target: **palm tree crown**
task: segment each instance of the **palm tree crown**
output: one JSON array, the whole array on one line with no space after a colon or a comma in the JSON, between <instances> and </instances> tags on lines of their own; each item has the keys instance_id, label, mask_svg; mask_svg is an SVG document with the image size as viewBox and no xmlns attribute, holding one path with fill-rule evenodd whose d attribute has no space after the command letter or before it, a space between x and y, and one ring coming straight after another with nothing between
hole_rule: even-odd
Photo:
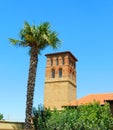
<instances>
[{"instance_id":1,"label":"palm tree crown","mask_svg":"<svg viewBox=\"0 0 113 130\"><path fill-rule=\"evenodd\" d=\"M30 26L28 22L26 22L24 23L24 27L20 32L20 39L22 40L17 40L10 38L9 39L9 40L12 44L21 46L25 47L29 47L28 46L32 48L34 45L37 49L38 47L38 52L36 53L40 53L41 50L45 49L45 47L50 46L54 49L59 47L60 43L60 41L57 36L57 33L56 32L51 30L50 28L50 24L49 22L45 22L39 25L40 26L36 26L34 25Z\"/></svg>"}]
</instances>

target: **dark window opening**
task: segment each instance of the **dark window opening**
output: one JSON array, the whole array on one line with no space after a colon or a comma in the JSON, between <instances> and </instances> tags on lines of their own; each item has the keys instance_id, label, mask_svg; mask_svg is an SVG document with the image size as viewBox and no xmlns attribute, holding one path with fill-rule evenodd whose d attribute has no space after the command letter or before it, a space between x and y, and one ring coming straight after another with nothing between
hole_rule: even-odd
<instances>
[{"instance_id":1,"label":"dark window opening","mask_svg":"<svg viewBox=\"0 0 113 130\"><path fill-rule=\"evenodd\" d=\"M52 67L53 65L53 60L51 58L50 63Z\"/></svg>"},{"instance_id":2,"label":"dark window opening","mask_svg":"<svg viewBox=\"0 0 113 130\"><path fill-rule=\"evenodd\" d=\"M56 70L52 69L52 74L51 72L52 78L55 78L55 71Z\"/></svg>"},{"instance_id":3,"label":"dark window opening","mask_svg":"<svg viewBox=\"0 0 113 130\"><path fill-rule=\"evenodd\" d=\"M64 57L62 57L62 64L64 65L65 64Z\"/></svg>"},{"instance_id":4,"label":"dark window opening","mask_svg":"<svg viewBox=\"0 0 113 130\"><path fill-rule=\"evenodd\" d=\"M56 65L58 65L59 64L58 57L56 60Z\"/></svg>"},{"instance_id":5,"label":"dark window opening","mask_svg":"<svg viewBox=\"0 0 113 130\"><path fill-rule=\"evenodd\" d=\"M59 77L62 77L62 69L59 69Z\"/></svg>"},{"instance_id":6,"label":"dark window opening","mask_svg":"<svg viewBox=\"0 0 113 130\"><path fill-rule=\"evenodd\" d=\"M75 69L76 65L74 62L74 67Z\"/></svg>"}]
</instances>

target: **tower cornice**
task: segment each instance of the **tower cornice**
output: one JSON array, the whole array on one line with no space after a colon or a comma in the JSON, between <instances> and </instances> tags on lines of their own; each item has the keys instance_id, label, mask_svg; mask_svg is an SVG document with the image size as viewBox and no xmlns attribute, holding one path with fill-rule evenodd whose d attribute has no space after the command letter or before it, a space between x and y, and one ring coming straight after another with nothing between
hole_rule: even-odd
<instances>
[{"instance_id":1,"label":"tower cornice","mask_svg":"<svg viewBox=\"0 0 113 130\"><path fill-rule=\"evenodd\" d=\"M73 56L73 58L77 63L78 59L69 51L63 51L65 52L61 52L53 53L45 54L46 57L53 56L54 56L65 54L69 54L72 58Z\"/></svg>"}]
</instances>

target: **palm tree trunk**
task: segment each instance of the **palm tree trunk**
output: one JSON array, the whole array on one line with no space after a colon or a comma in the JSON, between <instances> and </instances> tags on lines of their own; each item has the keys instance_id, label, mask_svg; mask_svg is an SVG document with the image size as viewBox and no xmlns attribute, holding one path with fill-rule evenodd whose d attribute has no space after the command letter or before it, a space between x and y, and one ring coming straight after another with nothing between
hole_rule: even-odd
<instances>
[{"instance_id":1,"label":"palm tree trunk","mask_svg":"<svg viewBox=\"0 0 113 130\"><path fill-rule=\"evenodd\" d=\"M31 50L30 65L28 78L27 89L27 94L26 107L26 111L25 126L25 130L31 130L32 128L31 120L32 118L32 110L33 104L34 90L35 85L36 73L37 69L38 57L38 52L37 54L38 50L34 45L31 49Z\"/></svg>"}]
</instances>

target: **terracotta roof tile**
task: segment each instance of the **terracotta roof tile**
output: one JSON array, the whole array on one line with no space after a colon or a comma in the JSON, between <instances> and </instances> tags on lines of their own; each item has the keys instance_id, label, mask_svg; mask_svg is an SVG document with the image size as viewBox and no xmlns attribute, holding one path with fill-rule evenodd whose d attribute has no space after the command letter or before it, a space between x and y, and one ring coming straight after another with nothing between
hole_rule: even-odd
<instances>
[{"instance_id":1,"label":"terracotta roof tile","mask_svg":"<svg viewBox=\"0 0 113 130\"><path fill-rule=\"evenodd\" d=\"M99 102L101 105L104 105L106 101L111 101L112 100L113 102L113 93L106 93L102 94L91 94L77 100L72 101L69 105L70 106L75 106L87 104L92 103L95 101Z\"/></svg>"}]
</instances>

